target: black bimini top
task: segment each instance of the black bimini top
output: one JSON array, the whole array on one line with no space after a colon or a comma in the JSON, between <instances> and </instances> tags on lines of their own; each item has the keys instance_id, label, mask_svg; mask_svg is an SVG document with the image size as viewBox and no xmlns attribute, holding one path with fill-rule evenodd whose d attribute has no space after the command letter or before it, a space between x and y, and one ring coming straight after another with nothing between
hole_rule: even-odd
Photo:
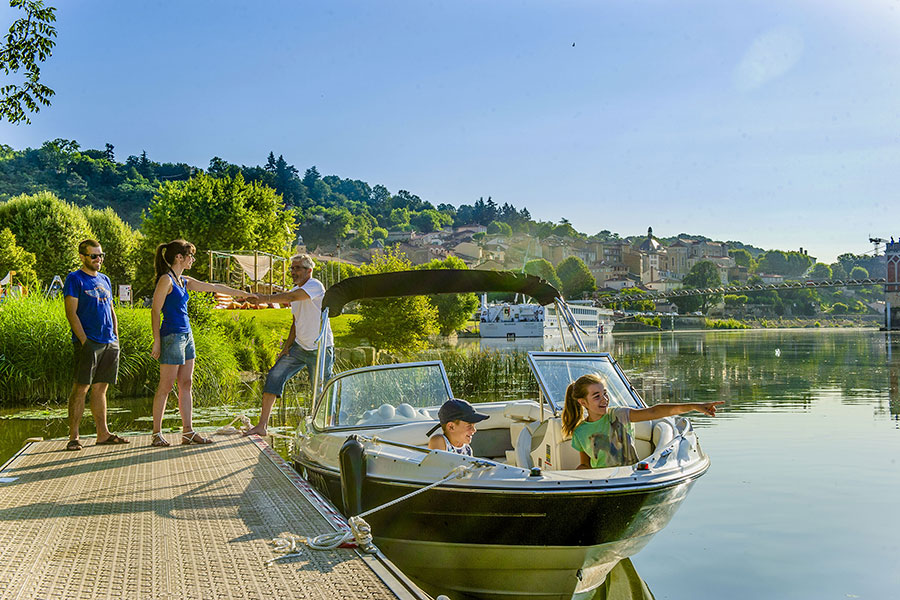
<instances>
[{"instance_id":1,"label":"black bimini top","mask_svg":"<svg viewBox=\"0 0 900 600\"><path fill-rule=\"evenodd\" d=\"M338 316L347 303L357 300L452 293L489 292L521 293L532 298L543 306L562 296L553 286L537 276L503 271L467 270L453 269L402 271L352 277L339 282L328 289L323 297L322 310L328 309L330 316Z\"/></svg>"}]
</instances>

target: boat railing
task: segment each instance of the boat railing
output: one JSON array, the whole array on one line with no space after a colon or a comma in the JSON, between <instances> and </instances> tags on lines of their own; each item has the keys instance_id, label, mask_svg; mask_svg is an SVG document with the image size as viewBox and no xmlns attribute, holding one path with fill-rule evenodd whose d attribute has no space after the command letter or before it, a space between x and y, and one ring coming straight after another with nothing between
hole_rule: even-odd
<instances>
[{"instance_id":1,"label":"boat railing","mask_svg":"<svg viewBox=\"0 0 900 600\"><path fill-rule=\"evenodd\" d=\"M324 388L325 355L327 338L327 333L329 325L329 309L326 307L322 310L320 332L316 339L317 355L315 372L312 383L313 401L321 394Z\"/></svg>"},{"instance_id":2,"label":"boat railing","mask_svg":"<svg viewBox=\"0 0 900 600\"><path fill-rule=\"evenodd\" d=\"M586 347L579 333L584 333L586 336L588 333L577 321L569 306L559 297L554 300L558 315L557 322L564 348L566 347L566 339L562 325L562 321L565 320L567 326L570 334L575 344L581 352L587 352Z\"/></svg>"}]
</instances>

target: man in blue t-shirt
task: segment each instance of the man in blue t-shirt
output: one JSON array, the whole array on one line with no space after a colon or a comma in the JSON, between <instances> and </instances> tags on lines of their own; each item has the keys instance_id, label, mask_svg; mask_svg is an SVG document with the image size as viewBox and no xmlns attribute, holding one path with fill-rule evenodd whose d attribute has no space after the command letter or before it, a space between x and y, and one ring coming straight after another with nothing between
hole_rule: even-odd
<instances>
[{"instance_id":1,"label":"man in blue t-shirt","mask_svg":"<svg viewBox=\"0 0 900 600\"><path fill-rule=\"evenodd\" d=\"M113 298L111 282L107 276L99 273L105 256L97 240L89 239L79 243L79 253L82 264L81 268L67 275L64 287L65 314L73 333L72 337L75 351L75 366L74 383L68 402L69 438L66 450L82 450L82 445L79 436L79 429L85 406L85 401L89 388L91 408L97 431L97 445L130 443L125 439L112 433L108 429L106 414L106 394L109 384L116 384L119 358L117 321L112 302Z\"/></svg>"}]
</instances>

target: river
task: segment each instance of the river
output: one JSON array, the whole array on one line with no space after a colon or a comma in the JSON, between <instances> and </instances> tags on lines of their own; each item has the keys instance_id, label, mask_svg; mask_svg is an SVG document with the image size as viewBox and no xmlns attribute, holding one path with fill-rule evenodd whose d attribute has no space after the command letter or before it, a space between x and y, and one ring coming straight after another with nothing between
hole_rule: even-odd
<instances>
[{"instance_id":1,"label":"river","mask_svg":"<svg viewBox=\"0 0 900 600\"><path fill-rule=\"evenodd\" d=\"M729 600L895 598L900 591L900 415L900 337L865 329L812 329L605 335L598 348L613 353L638 390L650 403L725 400L718 417L691 416L703 447L713 462L709 472L695 485L672 522L632 559L634 570L657 599L686 600L725 598ZM0 464L14 454L25 438L65 436L66 429L63 406L42 417L33 410L25 414L34 418L0 420ZM117 431L148 430L149 400L115 400L110 420ZM199 416L211 426L225 424L241 406L209 408ZM22 415L24 411L5 410L0 416ZM504 347L528 348L528 342L521 341ZM608 598L633 597L611 592Z\"/></svg>"}]
</instances>

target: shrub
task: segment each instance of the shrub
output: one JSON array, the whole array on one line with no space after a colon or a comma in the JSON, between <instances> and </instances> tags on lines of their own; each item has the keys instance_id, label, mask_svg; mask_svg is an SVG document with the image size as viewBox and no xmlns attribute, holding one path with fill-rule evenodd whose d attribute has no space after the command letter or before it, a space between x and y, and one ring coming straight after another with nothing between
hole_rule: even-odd
<instances>
[{"instance_id":1,"label":"shrub","mask_svg":"<svg viewBox=\"0 0 900 600\"><path fill-rule=\"evenodd\" d=\"M0 229L0 278L4 277L7 272L16 271L15 280L25 286L32 291L37 291L38 278L34 270L35 260L35 255L18 246L15 236L9 228Z\"/></svg>"},{"instance_id":2,"label":"shrub","mask_svg":"<svg viewBox=\"0 0 900 600\"><path fill-rule=\"evenodd\" d=\"M49 282L55 274L62 276L80 266L77 245L83 240L94 236L84 215L78 207L61 200L50 192L40 192L34 195L23 195L15 197L4 203L0 203L0 229L8 228L12 231L21 247L35 255L35 271L40 280Z\"/></svg>"}]
</instances>

